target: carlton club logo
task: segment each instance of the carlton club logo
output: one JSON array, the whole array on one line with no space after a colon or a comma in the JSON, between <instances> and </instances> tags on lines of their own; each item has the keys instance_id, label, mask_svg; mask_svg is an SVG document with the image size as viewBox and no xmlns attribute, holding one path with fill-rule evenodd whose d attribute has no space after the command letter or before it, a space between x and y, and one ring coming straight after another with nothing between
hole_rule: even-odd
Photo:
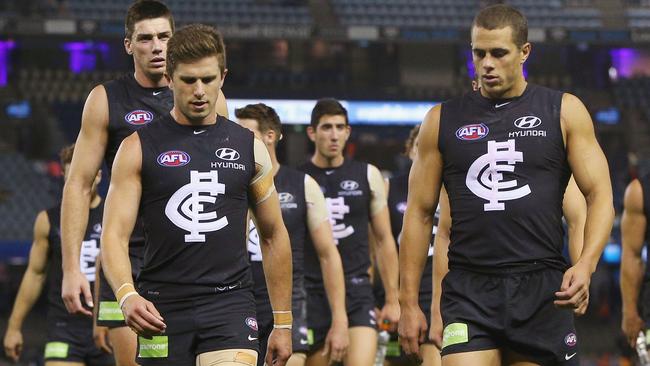
<instances>
[{"instance_id":1,"label":"carlton club logo","mask_svg":"<svg viewBox=\"0 0 650 366\"><path fill-rule=\"evenodd\" d=\"M469 141L478 140L483 138L487 136L489 132L489 128L485 124L482 123L478 124L472 124L463 126L459 128L456 132L456 137L461 140Z\"/></svg>"},{"instance_id":2,"label":"carlton club logo","mask_svg":"<svg viewBox=\"0 0 650 366\"><path fill-rule=\"evenodd\" d=\"M158 156L157 161L159 165L167 167L178 167L183 166L188 164L191 160L190 155L183 151L174 150L168 151L163 153Z\"/></svg>"},{"instance_id":3,"label":"carlton club logo","mask_svg":"<svg viewBox=\"0 0 650 366\"><path fill-rule=\"evenodd\" d=\"M221 148L217 150L216 149L215 155L220 159L228 161L235 161L239 159L240 158L240 154L236 150L229 148Z\"/></svg>"},{"instance_id":4,"label":"carlton club logo","mask_svg":"<svg viewBox=\"0 0 650 366\"><path fill-rule=\"evenodd\" d=\"M521 129L531 129L537 127L542 123L541 119L535 116L524 116L515 120L514 123L515 126Z\"/></svg>"},{"instance_id":5,"label":"carlton club logo","mask_svg":"<svg viewBox=\"0 0 650 366\"><path fill-rule=\"evenodd\" d=\"M147 124L152 121L154 117L153 113L145 110L134 110L125 115L125 121L130 124L138 126Z\"/></svg>"}]
</instances>

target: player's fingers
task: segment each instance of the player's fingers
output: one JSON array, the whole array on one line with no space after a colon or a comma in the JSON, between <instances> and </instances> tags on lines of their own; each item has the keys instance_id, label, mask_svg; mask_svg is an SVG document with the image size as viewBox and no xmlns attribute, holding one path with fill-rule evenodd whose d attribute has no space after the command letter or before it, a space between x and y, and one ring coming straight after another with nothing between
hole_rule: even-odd
<instances>
[{"instance_id":1,"label":"player's fingers","mask_svg":"<svg viewBox=\"0 0 650 366\"><path fill-rule=\"evenodd\" d=\"M153 304L148 303L144 309L142 308L137 309L137 313L141 319L143 319L146 324L141 323L143 328L159 333L165 330L166 325L161 319L159 313L157 316L152 312Z\"/></svg>"},{"instance_id":2,"label":"player's fingers","mask_svg":"<svg viewBox=\"0 0 650 366\"><path fill-rule=\"evenodd\" d=\"M265 356L265 365L272 366L275 352L275 345L273 344L269 344L267 348L267 352Z\"/></svg>"},{"instance_id":3,"label":"player's fingers","mask_svg":"<svg viewBox=\"0 0 650 366\"><path fill-rule=\"evenodd\" d=\"M155 307L155 306L153 303L149 302L147 304L147 310L155 316L162 322L164 322L164 319Z\"/></svg>"},{"instance_id":4,"label":"player's fingers","mask_svg":"<svg viewBox=\"0 0 650 366\"><path fill-rule=\"evenodd\" d=\"M321 355L324 357L328 357L327 356L330 352L330 347L331 339L328 337L325 342Z\"/></svg>"},{"instance_id":5,"label":"player's fingers","mask_svg":"<svg viewBox=\"0 0 650 366\"><path fill-rule=\"evenodd\" d=\"M93 301L93 297L91 292L89 283L85 280L82 284L82 292L84 299L86 305L92 308L94 306ZM85 309L84 310L88 312L89 312L91 316L93 316L91 312Z\"/></svg>"}]
</instances>

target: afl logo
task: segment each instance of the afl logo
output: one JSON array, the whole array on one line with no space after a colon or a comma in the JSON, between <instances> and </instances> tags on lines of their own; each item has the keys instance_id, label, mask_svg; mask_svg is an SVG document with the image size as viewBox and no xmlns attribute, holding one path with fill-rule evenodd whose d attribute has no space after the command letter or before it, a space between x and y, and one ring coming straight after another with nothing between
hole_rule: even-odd
<instances>
[{"instance_id":1,"label":"afl logo","mask_svg":"<svg viewBox=\"0 0 650 366\"><path fill-rule=\"evenodd\" d=\"M249 317L245 319L245 323L247 326L255 331L259 330L258 329L258 325L256 319L252 317Z\"/></svg>"},{"instance_id":2,"label":"afl logo","mask_svg":"<svg viewBox=\"0 0 650 366\"><path fill-rule=\"evenodd\" d=\"M345 180L340 183L340 187L345 190L348 191L350 191L355 190L359 188L359 184L357 182L350 180Z\"/></svg>"},{"instance_id":3,"label":"afl logo","mask_svg":"<svg viewBox=\"0 0 650 366\"><path fill-rule=\"evenodd\" d=\"M489 132L489 128L485 124L481 123L482 124L472 124L463 126L459 128L456 132L456 137L461 140L478 140L483 138L487 136Z\"/></svg>"},{"instance_id":4,"label":"afl logo","mask_svg":"<svg viewBox=\"0 0 650 366\"><path fill-rule=\"evenodd\" d=\"M403 214L404 214L406 210L407 202L399 202L396 206L397 211Z\"/></svg>"},{"instance_id":5,"label":"afl logo","mask_svg":"<svg viewBox=\"0 0 650 366\"><path fill-rule=\"evenodd\" d=\"M191 158L186 152L180 151L168 151L159 155L157 159L158 164L162 166L171 167L178 167L186 165L190 162Z\"/></svg>"},{"instance_id":6,"label":"afl logo","mask_svg":"<svg viewBox=\"0 0 650 366\"><path fill-rule=\"evenodd\" d=\"M576 345L577 343L577 338L575 334L573 333L569 333L565 338L564 340L566 345L570 347L572 347Z\"/></svg>"},{"instance_id":7,"label":"afl logo","mask_svg":"<svg viewBox=\"0 0 650 366\"><path fill-rule=\"evenodd\" d=\"M138 126L140 125L144 125L152 121L154 116L152 112L147 111L143 110L135 110L125 115L125 121L130 124Z\"/></svg>"},{"instance_id":8,"label":"afl logo","mask_svg":"<svg viewBox=\"0 0 650 366\"><path fill-rule=\"evenodd\" d=\"M239 159L240 158L240 154L235 150L230 148L221 148L217 150L216 149L215 155L219 158L223 160L231 161L235 161Z\"/></svg>"},{"instance_id":9,"label":"afl logo","mask_svg":"<svg viewBox=\"0 0 650 366\"><path fill-rule=\"evenodd\" d=\"M514 121L514 125L519 128L522 129L531 129L541 125L542 122L541 119L535 116L526 116L518 118Z\"/></svg>"},{"instance_id":10,"label":"afl logo","mask_svg":"<svg viewBox=\"0 0 650 366\"><path fill-rule=\"evenodd\" d=\"M290 203L294 201L294 199L293 195L287 192L280 192L278 196L279 198L279 202L282 203Z\"/></svg>"}]
</instances>

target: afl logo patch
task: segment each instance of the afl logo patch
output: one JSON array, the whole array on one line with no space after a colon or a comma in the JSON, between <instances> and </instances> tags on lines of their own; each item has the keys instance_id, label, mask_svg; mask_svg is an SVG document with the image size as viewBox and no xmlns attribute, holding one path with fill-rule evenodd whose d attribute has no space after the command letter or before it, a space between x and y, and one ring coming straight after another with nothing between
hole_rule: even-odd
<instances>
[{"instance_id":1,"label":"afl logo patch","mask_svg":"<svg viewBox=\"0 0 650 366\"><path fill-rule=\"evenodd\" d=\"M125 115L125 121L130 124L138 126L147 124L152 121L154 117L153 113L145 110L135 110Z\"/></svg>"},{"instance_id":2,"label":"afl logo patch","mask_svg":"<svg viewBox=\"0 0 650 366\"><path fill-rule=\"evenodd\" d=\"M566 345L570 347L574 347L577 343L577 336L573 333L569 333L565 338L564 340Z\"/></svg>"},{"instance_id":3,"label":"afl logo patch","mask_svg":"<svg viewBox=\"0 0 650 366\"><path fill-rule=\"evenodd\" d=\"M542 123L541 119L535 116L526 116L518 118L514 121L514 125L519 128L522 129L531 129L537 127Z\"/></svg>"},{"instance_id":4,"label":"afl logo patch","mask_svg":"<svg viewBox=\"0 0 650 366\"><path fill-rule=\"evenodd\" d=\"M240 154L235 150L230 148L221 148L217 150L216 149L215 155L220 159L230 161L235 161L239 159L240 158Z\"/></svg>"},{"instance_id":5,"label":"afl logo patch","mask_svg":"<svg viewBox=\"0 0 650 366\"><path fill-rule=\"evenodd\" d=\"M163 153L158 156L157 161L159 165L169 167L178 167L186 165L190 162L191 158L186 152L173 150L174 151L168 151Z\"/></svg>"},{"instance_id":6,"label":"afl logo patch","mask_svg":"<svg viewBox=\"0 0 650 366\"><path fill-rule=\"evenodd\" d=\"M404 202L399 202L396 206L396 210L401 213L404 214L406 210L407 204L407 202L403 201Z\"/></svg>"},{"instance_id":7,"label":"afl logo patch","mask_svg":"<svg viewBox=\"0 0 650 366\"><path fill-rule=\"evenodd\" d=\"M340 183L340 187L345 190L348 191L350 191L355 190L359 188L359 184L357 182L350 180L345 180Z\"/></svg>"},{"instance_id":8,"label":"afl logo patch","mask_svg":"<svg viewBox=\"0 0 650 366\"><path fill-rule=\"evenodd\" d=\"M483 138L487 136L489 132L489 128L485 124L481 123L479 124L472 124L463 126L459 128L456 132L456 137L461 140L471 141L474 140L478 140Z\"/></svg>"},{"instance_id":9,"label":"afl logo patch","mask_svg":"<svg viewBox=\"0 0 650 366\"><path fill-rule=\"evenodd\" d=\"M256 319L252 317L249 317L245 319L245 323L247 326L255 331L258 331L258 327Z\"/></svg>"}]
</instances>

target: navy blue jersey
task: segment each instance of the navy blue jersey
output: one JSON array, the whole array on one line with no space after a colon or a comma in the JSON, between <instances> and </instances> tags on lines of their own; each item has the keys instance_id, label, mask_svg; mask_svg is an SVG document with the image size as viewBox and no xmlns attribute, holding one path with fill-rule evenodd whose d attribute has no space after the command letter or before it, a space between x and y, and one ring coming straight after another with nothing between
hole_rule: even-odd
<instances>
[{"instance_id":1,"label":"navy blue jersey","mask_svg":"<svg viewBox=\"0 0 650 366\"><path fill-rule=\"evenodd\" d=\"M442 104L438 145L443 157L443 179L450 201L452 222L449 255L449 266L463 266L479 270L497 270L504 267L515 267L533 262L541 262L564 269L567 263L563 257L562 199L571 173L562 134L560 119L562 93L542 87L529 84L521 96L513 99L496 101L485 98L478 92L471 92Z\"/></svg>"},{"instance_id":2,"label":"navy blue jersey","mask_svg":"<svg viewBox=\"0 0 650 366\"><path fill-rule=\"evenodd\" d=\"M188 126L179 124L168 114L155 122L137 131L142 146L142 191L140 211L145 233L144 264L138 278L140 288L159 293L160 298L178 298L179 293L164 289L175 288L195 294L211 293L250 285L250 274L246 244L246 221L249 204L249 185L255 174L254 138L251 132L235 123L219 116L216 124L205 126Z\"/></svg>"},{"instance_id":3,"label":"navy blue jersey","mask_svg":"<svg viewBox=\"0 0 650 366\"><path fill-rule=\"evenodd\" d=\"M323 191L326 201L334 238L341 256L345 278L369 276L367 272L370 266L368 239L368 232L371 194L368 178L368 164L348 159L340 166L335 168L319 168L309 161L300 168L314 178ZM305 277L308 285L322 286L323 282L319 260L312 243L310 239L305 247Z\"/></svg>"},{"instance_id":4,"label":"navy blue jersey","mask_svg":"<svg viewBox=\"0 0 650 366\"><path fill-rule=\"evenodd\" d=\"M88 317L73 316L68 314L61 296L62 272L62 260L60 219L61 205L46 210L50 225L50 229L48 235L49 248L48 253L48 302L49 306L48 317L56 319L67 319L71 321L76 320L92 325L92 319ZM80 269L90 283L91 292L94 289L94 283L96 276L95 266L96 262L96 257L99 252L102 227L103 209L104 207L103 202L97 207L90 209L89 214L88 223L80 251ZM87 323L83 321L87 319Z\"/></svg>"}]
</instances>

